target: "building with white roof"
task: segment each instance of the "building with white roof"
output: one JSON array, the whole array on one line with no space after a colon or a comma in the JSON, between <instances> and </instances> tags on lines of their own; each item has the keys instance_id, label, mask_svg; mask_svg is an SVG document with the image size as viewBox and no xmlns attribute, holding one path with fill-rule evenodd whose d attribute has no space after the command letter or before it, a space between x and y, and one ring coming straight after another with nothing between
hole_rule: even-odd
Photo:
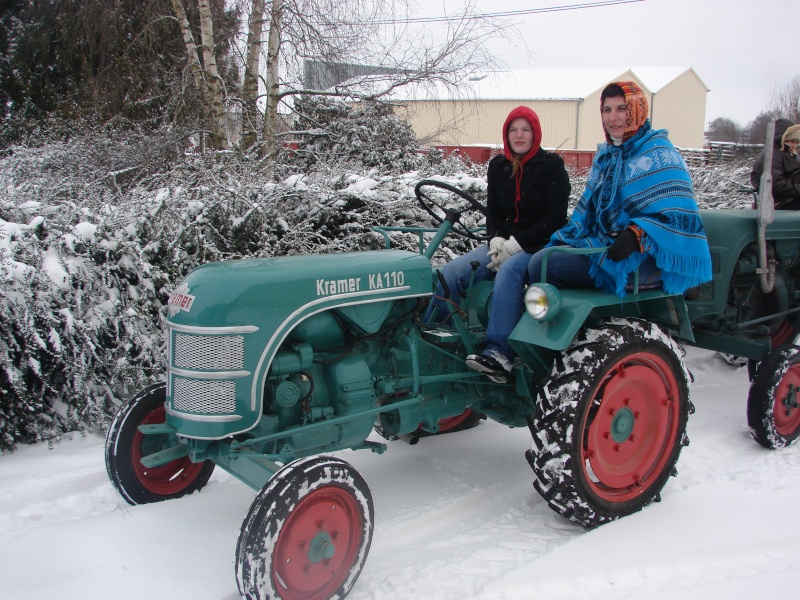
<instances>
[{"instance_id":1,"label":"building with white roof","mask_svg":"<svg viewBox=\"0 0 800 600\"><path fill-rule=\"evenodd\" d=\"M432 144L453 145L502 144L501 127L508 113L518 105L528 106L539 115L543 131L543 146L547 148L594 150L604 138L600 117L600 94L607 84L614 81L632 80L637 82L648 95L651 122L655 128L668 129L673 143L681 148L699 148L703 146L707 87L691 67L611 67L607 68L572 68L516 69L472 77L456 89L403 87L392 96L398 115L408 119L418 138Z\"/></svg>"}]
</instances>

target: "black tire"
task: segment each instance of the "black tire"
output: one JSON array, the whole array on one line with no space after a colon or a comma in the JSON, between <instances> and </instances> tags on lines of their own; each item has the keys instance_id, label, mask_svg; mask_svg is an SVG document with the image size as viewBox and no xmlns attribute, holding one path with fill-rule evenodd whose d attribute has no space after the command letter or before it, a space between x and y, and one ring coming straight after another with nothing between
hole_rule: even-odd
<instances>
[{"instance_id":1,"label":"black tire","mask_svg":"<svg viewBox=\"0 0 800 600\"><path fill-rule=\"evenodd\" d=\"M248 600L262 600L280 598L287 600L319 600L345 597L353 587L367 558L373 535L374 512L371 494L364 480L352 466L338 458L317 456L297 460L279 470L256 497L243 523L236 549L236 577L240 594Z\"/></svg>"},{"instance_id":2,"label":"black tire","mask_svg":"<svg viewBox=\"0 0 800 600\"><path fill-rule=\"evenodd\" d=\"M686 429L688 416L693 410L688 391L690 376L682 363L683 349L655 325L643 321L614 319L601 328L582 331L566 351L557 357L541 402L532 422L533 444L526 456L535 474L534 487L552 509L572 521L587 527L594 527L638 511L660 497L660 493L669 477L676 474L675 467L682 447L688 444Z\"/></svg>"},{"instance_id":3,"label":"black tire","mask_svg":"<svg viewBox=\"0 0 800 600\"><path fill-rule=\"evenodd\" d=\"M214 462L193 463L188 457L180 458L159 467L147 468L139 462L141 458L177 443L177 437L164 435L144 435L138 431L138 425L164 423L166 416L165 410L166 388L163 382L146 388L120 408L112 422L107 433L105 445L106 470L111 481L123 498L131 505L143 504L178 498L198 490L206 485L215 467Z\"/></svg>"},{"instance_id":4,"label":"black tire","mask_svg":"<svg viewBox=\"0 0 800 600\"><path fill-rule=\"evenodd\" d=\"M774 350L763 360L758 363L749 391L747 410L747 417L752 436L758 443L766 448L774 449L787 447L795 443L800 435L800 409L797 392L800 388L800 347L791 344L787 344Z\"/></svg>"},{"instance_id":5,"label":"black tire","mask_svg":"<svg viewBox=\"0 0 800 600\"><path fill-rule=\"evenodd\" d=\"M785 320L771 335L771 346L773 350L786 344L792 343L796 343L800 330L795 324ZM754 359L750 359L747 364L748 370L748 378L751 383L753 381L760 362Z\"/></svg>"}]
</instances>

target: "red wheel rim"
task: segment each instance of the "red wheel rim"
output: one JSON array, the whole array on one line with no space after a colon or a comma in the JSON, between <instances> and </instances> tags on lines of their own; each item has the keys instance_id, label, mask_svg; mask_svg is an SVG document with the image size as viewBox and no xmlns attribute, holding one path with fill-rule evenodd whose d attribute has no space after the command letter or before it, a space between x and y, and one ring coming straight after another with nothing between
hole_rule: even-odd
<instances>
[{"instance_id":1,"label":"red wheel rim","mask_svg":"<svg viewBox=\"0 0 800 600\"><path fill-rule=\"evenodd\" d=\"M361 514L355 498L346 490L335 486L326 486L313 491L296 506L284 524L278 536L273 557L273 584L283 600L306 600L327 599L343 585L358 557L362 541L363 529Z\"/></svg>"},{"instance_id":2,"label":"red wheel rim","mask_svg":"<svg viewBox=\"0 0 800 600\"><path fill-rule=\"evenodd\" d=\"M472 416L472 409L468 409L461 414L453 417L441 419L438 423L439 427L439 433L445 433L460 426Z\"/></svg>"},{"instance_id":3,"label":"red wheel rim","mask_svg":"<svg viewBox=\"0 0 800 600\"><path fill-rule=\"evenodd\" d=\"M784 321L771 336L771 344L772 348L776 348L792 340L795 333L794 327L787 322Z\"/></svg>"},{"instance_id":4,"label":"red wheel rim","mask_svg":"<svg viewBox=\"0 0 800 600\"><path fill-rule=\"evenodd\" d=\"M773 411L773 416L776 430L781 436L790 437L800 428L800 411L797 406L800 389L800 365L792 364L781 379L776 390Z\"/></svg>"},{"instance_id":5,"label":"red wheel rim","mask_svg":"<svg viewBox=\"0 0 800 600\"><path fill-rule=\"evenodd\" d=\"M638 496L662 473L670 458L676 439L680 416L679 386L670 366L659 356L649 353L637 353L625 357L613 366L592 399L592 407L587 413L582 424L581 461L585 477L592 491L601 498L613 502L626 502Z\"/></svg>"},{"instance_id":6,"label":"red wheel rim","mask_svg":"<svg viewBox=\"0 0 800 600\"><path fill-rule=\"evenodd\" d=\"M169 440L168 436L154 435L143 435L138 429L134 435L132 447L132 466L135 474L142 486L151 493L164 496L179 493L192 484L203 469L203 463L194 463L187 457L177 459L159 467L151 468L145 467L141 462L142 457L155 453L165 448ZM160 406L148 414L141 424L160 424L166 421L166 412L164 406Z\"/></svg>"}]
</instances>

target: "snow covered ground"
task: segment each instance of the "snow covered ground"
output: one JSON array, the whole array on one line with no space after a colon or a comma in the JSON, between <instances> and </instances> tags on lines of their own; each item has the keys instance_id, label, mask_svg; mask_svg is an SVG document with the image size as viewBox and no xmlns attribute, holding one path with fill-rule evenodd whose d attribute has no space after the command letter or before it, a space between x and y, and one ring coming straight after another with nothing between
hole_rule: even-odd
<instances>
[{"instance_id":1,"label":"snow covered ground","mask_svg":"<svg viewBox=\"0 0 800 600\"><path fill-rule=\"evenodd\" d=\"M722 600L796 596L800 581L800 445L781 451L767 451L751 440L746 423L747 378L745 369L733 370L711 353L689 349L688 364L696 379L690 391L697 410L688 423L691 444L682 452L677 475L664 488L663 501L627 518L587 532L554 514L532 489L532 473L522 454L529 446L529 432L486 421L471 431L422 440L415 446L393 441L384 455L349 451L337 453L361 471L375 499L376 526L371 553L349 600L548 600L634 598L652 600ZM117 494L105 474L102 436L73 434L48 450L47 444L21 447L13 454L0 456L0 597L10 600L129 600L153 599L237 600L233 554L239 530L255 492L218 469L206 489L183 499L131 508Z\"/></svg>"}]
</instances>

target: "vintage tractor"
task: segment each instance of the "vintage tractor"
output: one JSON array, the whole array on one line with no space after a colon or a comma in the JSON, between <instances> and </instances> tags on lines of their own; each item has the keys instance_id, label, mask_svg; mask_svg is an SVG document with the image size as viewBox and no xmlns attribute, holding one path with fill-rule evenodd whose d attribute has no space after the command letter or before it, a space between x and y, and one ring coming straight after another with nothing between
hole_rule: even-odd
<instances>
[{"instance_id":1,"label":"vintage tractor","mask_svg":"<svg viewBox=\"0 0 800 600\"><path fill-rule=\"evenodd\" d=\"M106 447L107 470L114 485L131 505L181 497L203 487L217 465L259 492L243 522L236 550L236 579L243 598L320 599L347 595L367 559L373 532L373 505L367 483L346 461L325 454L347 448L384 453L390 440L418 438L471 427L484 416L511 427L529 427L534 441L526 454L534 473L534 487L552 509L588 528L636 512L658 498L686 443L690 375L682 362L684 344L747 357L752 377L747 418L756 440L770 449L788 445L800 436L800 349L790 344L800 324L800 213L773 212L767 181L758 210L703 211L714 267L713 280L680 296L634 285L625 299L596 290L559 290L546 283L528 286L526 309L510 339L519 356L508 384L498 384L464 366L466 355L482 348L493 283L474 284L443 326L421 322L437 277L430 258L449 233L480 239L480 231L466 225L465 212L485 210L475 199L447 184L426 179L415 187L419 203L440 223L438 228L383 228L387 249L344 254L242 260L204 265L189 274L170 297L166 331L169 362L164 383L148 387L123 406L109 429ZM419 234L419 253L389 248L393 230Z\"/></svg>"}]
</instances>

